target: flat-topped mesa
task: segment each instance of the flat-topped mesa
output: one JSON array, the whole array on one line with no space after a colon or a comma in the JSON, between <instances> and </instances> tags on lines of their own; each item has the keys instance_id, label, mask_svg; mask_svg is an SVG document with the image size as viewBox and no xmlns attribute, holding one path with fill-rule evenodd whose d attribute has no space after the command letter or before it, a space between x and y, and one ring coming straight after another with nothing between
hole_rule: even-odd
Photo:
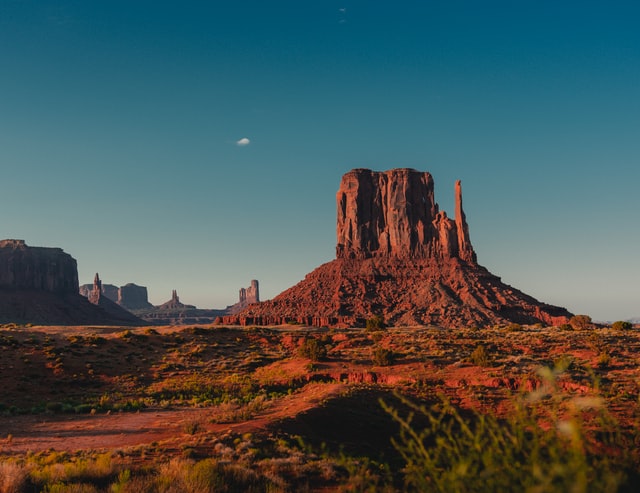
<instances>
[{"instance_id":1,"label":"flat-topped mesa","mask_svg":"<svg viewBox=\"0 0 640 493\"><path fill-rule=\"evenodd\" d=\"M462 206L461 181L456 181L456 213L454 221L448 217L444 211L440 211L434 197L434 182L431 174L407 168L401 168L380 172L367 169L355 169L343 175L337 197L337 239L336 254L337 258L404 257L421 258L457 258L474 264L477 258L470 242L468 228Z\"/></svg>"},{"instance_id":2,"label":"flat-topped mesa","mask_svg":"<svg viewBox=\"0 0 640 493\"><path fill-rule=\"evenodd\" d=\"M32 289L45 291L53 293L77 293L79 288L76 260L59 248L37 247L27 246L24 240L9 239L0 241L0 286L16 289Z\"/></svg>"}]
</instances>

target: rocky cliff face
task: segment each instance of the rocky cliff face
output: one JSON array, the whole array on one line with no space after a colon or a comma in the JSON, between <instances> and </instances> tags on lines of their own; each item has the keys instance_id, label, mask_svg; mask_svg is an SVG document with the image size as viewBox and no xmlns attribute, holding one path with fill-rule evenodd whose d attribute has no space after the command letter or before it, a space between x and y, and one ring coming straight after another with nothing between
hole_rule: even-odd
<instances>
[{"instance_id":1,"label":"rocky cliff face","mask_svg":"<svg viewBox=\"0 0 640 493\"><path fill-rule=\"evenodd\" d=\"M23 240L1 240L0 245L0 323L28 323L62 325L95 324L106 325L135 325L143 322L129 314L125 316L115 315L102 307L92 304L79 294L77 267L76 260L58 248L33 247L27 246Z\"/></svg>"},{"instance_id":2,"label":"rocky cliff face","mask_svg":"<svg viewBox=\"0 0 640 493\"><path fill-rule=\"evenodd\" d=\"M455 218L451 219L439 209L434 197L434 183L431 174L404 168L382 172L360 169L353 170L343 176L337 195L337 258L308 274L303 281L267 302L251 306L235 316L222 317L222 323L259 324L271 325L295 321L312 325L361 325L373 315L382 315L387 323L397 325L437 325L445 327L482 326L511 322L530 324L539 322L552 325L564 323L571 315L566 309L545 304L505 284L497 277L478 264L471 242L462 203L461 181L455 183Z\"/></svg>"},{"instance_id":3,"label":"rocky cliff face","mask_svg":"<svg viewBox=\"0 0 640 493\"><path fill-rule=\"evenodd\" d=\"M469 240L468 228L462 206L461 182L456 182L456 216L454 220L449 219L445 212L440 211L434 197L434 182L430 173L405 168L379 172L363 169L352 170L343 176L337 195L337 258L355 258L359 259L375 257L418 258L457 258L475 263L475 254Z\"/></svg>"},{"instance_id":4,"label":"rocky cliff face","mask_svg":"<svg viewBox=\"0 0 640 493\"><path fill-rule=\"evenodd\" d=\"M77 265L75 260L61 249L57 248L33 247L27 246L23 240L0 240L0 286L24 289L32 289L45 291L53 293L77 293L78 287Z\"/></svg>"}]
</instances>

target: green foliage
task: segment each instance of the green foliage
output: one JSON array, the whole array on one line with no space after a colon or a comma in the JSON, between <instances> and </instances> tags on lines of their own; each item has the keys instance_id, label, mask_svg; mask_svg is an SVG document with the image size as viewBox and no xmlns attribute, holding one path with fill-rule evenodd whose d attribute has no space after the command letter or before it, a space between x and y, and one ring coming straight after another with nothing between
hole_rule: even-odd
<instances>
[{"instance_id":1,"label":"green foliage","mask_svg":"<svg viewBox=\"0 0 640 493\"><path fill-rule=\"evenodd\" d=\"M451 404L444 396L431 407L416 404L399 395L403 403L411 411L403 417L398 410L382 402L384 408L400 426L400 435L394 444L406 463L404 471L405 490L410 491L433 492L487 492L502 491L559 492L617 491L625 479L625 451L624 437L603 410L601 401L595 398L572 397L553 393L555 370L546 369L542 374L547 380L542 389L514 402L514 410L504 419L477 411L462 411ZM593 415L597 416L598 433L586 431L593 428ZM414 425L417 416L425 426ZM603 446L609 451L602 454Z\"/></svg>"},{"instance_id":2,"label":"green foliage","mask_svg":"<svg viewBox=\"0 0 640 493\"><path fill-rule=\"evenodd\" d=\"M628 330L632 328L632 324L630 322L626 321L617 321L612 324L612 329L617 330Z\"/></svg>"},{"instance_id":3,"label":"green foliage","mask_svg":"<svg viewBox=\"0 0 640 493\"><path fill-rule=\"evenodd\" d=\"M375 347L372 352L372 361L374 365L379 366L389 366L393 364L395 360L397 355L391 350L386 348L380 347Z\"/></svg>"},{"instance_id":4,"label":"green foliage","mask_svg":"<svg viewBox=\"0 0 640 493\"><path fill-rule=\"evenodd\" d=\"M569 320L569 324L576 330L582 330L588 328L592 324L592 320L590 316L586 315L575 315Z\"/></svg>"},{"instance_id":5,"label":"green foliage","mask_svg":"<svg viewBox=\"0 0 640 493\"><path fill-rule=\"evenodd\" d=\"M484 345L479 344L470 355L469 359L473 364L478 366L485 367L491 366L492 362L492 358Z\"/></svg>"},{"instance_id":6,"label":"green foliage","mask_svg":"<svg viewBox=\"0 0 640 493\"><path fill-rule=\"evenodd\" d=\"M366 320L366 324L365 326L367 330L375 331L380 330L386 329L386 325L383 318L381 316L377 315Z\"/></svg>"},{"instance_id":7,"label":"green foliage","mask_svg":"<svg viewBox=\"0 0 640 493\"><path fill-rule=\"evenodd\" d=\"M303 344L300 346L299 351L300 356L308 358L312 361L319 361L324 360L327 356L327 349L324 343L319 340L315 338L309 338L304 340Z\"/></svg>"}]
</instances>

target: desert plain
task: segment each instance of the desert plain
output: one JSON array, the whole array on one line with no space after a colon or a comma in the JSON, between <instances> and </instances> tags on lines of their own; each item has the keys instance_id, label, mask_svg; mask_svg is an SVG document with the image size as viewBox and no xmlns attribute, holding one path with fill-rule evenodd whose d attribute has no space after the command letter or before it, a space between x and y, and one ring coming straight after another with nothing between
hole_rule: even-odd
<instances>
[{"instance_id":1,"label":"desert plain","mask_svg":"<svg viewBox=\"0 0 640 493\"><path fill-rule=\"evenodd\" d=\"M638 478L638 420L640 331L636 328L615 328L591 324L555 327L507 325L484 328L384 327L374 323L367 328L317 328L291 324L274 327L204 326L141 327L4 325L0 330L0 491L442 491L456 485L472 487L471 475L485 474L487 489L497 477L512 476L487 462L474 463L473 454L459 451L456 476L424 488L412 475L412 467L421 467L417 450L407 452L407 430L429 430L434 413L444 412L455 425L450 429L440 421L436 430L449 430L457 447L465 444L457 418L468 424L487 453L508 455L501 444L483 441L491 433L477 422L484 416L495 418L503 430L511 429L523 407L534 410L536 430L525 430L533 436L543 433L537 481L522 473L522 483L536 491L560 491L583 478L584 490L631 491ZM579 447L584 465L553 456L553 447ZM444 438L424 436L434 451ZM410 428L402 427L411 413ZM425 406L425 414L412 406Z\"/></svg>"}]
</instances>

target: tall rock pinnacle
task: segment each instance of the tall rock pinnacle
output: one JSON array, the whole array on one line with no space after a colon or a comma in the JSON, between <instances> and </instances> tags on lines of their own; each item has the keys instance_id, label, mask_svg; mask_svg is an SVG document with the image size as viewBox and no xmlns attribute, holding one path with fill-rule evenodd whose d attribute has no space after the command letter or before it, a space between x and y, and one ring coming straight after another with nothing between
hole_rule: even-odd
<instances>
[{"instance_id":1,"label":"tall rock pinnacle","mask_svg":"<svg viewBox=\"0 0 640 493\"><path fill-rule=\"evenodd\" d=\"M455 219L458 247L458 254L459 258L468 262L476 263L477 259L469 238L469 229L467 223L462 204L462 194L461 181L457 180L455 184Z\"/></svg>"}]
</instances>

